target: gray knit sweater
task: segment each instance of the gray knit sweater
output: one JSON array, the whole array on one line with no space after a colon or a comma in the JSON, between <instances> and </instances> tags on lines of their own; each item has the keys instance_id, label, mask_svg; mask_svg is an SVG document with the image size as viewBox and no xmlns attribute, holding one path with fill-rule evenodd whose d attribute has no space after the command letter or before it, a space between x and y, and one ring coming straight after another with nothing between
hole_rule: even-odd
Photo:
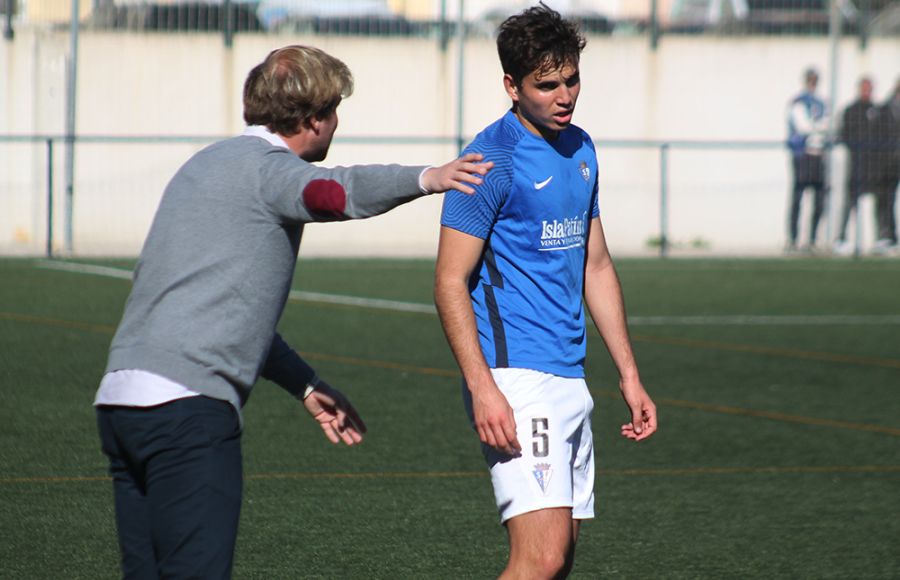
<instances>
[{"instance_id":1,"label":"gray knit sweater","mask_svg":"<svg viewBox=\"0 0 900 580\"><path fill-rule=\"evenodd\" d=\"M312 165L256 136L240 136L215 143L194 155L174 176L165 191L139 259L123 318L112 342L106 372L134 368L159 374L201 394L228 401L240 410L260 374L297 395L315 373L275 331L290 290L304 223L362 218L378 215L421 195L417 179L424 167L390 166L362 166L328 169Z\"/></svg>"}]
</instances>

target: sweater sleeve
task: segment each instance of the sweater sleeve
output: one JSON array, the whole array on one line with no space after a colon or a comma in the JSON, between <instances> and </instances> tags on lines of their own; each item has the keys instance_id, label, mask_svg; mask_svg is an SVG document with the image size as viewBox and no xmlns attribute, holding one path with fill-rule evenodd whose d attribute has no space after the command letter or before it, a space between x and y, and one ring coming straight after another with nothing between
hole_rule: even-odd
<instances>
[{"instance_id":1,"label":"sweater sleeve","mask_svg":"<svg viewBox=\"0 0 900 580\"><path fill-rule=\"evenodd\" d=\"M419 176L426 166L378 165L362 165L346 167L324 168L305 162L288 151L274 148L266 157L266 161L260 169L263 183L262 196L272 211L286 221L300 223L360 219L382 214L402 204L424 195L419 186Z\"/></svg>"},{"instance_id":2,"label":"sweater sleeve","mask_svg":"<svg viewBox=\"0 0 900 580\"><path fill-rule=\"evenodd\" d=\"M813 132L814 128L814 122L806 104L802 101L797 100L793 103L789 112L790 120L796 132L802 135L807 135Z\"/></svg>"},{"instance_id":3,"label":"sweater sleeve","mask_svg":"<svg viewBox=\"0 0 900 580\"><path fill-rule=\"evenodd\" d=\"M313 380L316 375L316 371L305 362L299 354L286 343L280 335L276 333L261 373L264 378L277 384L296 397L302 394L307 384Z\"/></svg>"}]
</instances>

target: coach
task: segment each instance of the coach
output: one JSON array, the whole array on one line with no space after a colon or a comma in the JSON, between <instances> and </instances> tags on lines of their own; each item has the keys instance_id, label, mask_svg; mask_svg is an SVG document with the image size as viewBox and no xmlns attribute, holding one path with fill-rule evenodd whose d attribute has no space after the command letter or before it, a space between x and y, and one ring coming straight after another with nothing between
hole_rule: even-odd
<instances>
[{"instance_id":1,"label":"coach","mask_svg":"<svg viewBox=\"0 0 900 580\"><path fill-rule=\"evenodd\" d=\"M210 145L185 162L167 186L135 270L132 290L110 349L108 364L94 401L103 451L109 457L124 578L230 578L242 495L241 410L260 374L299 398L332 443L359 444L366 426L346 398L319 378L315 371L275 332L291 286L304 223L356 219L377 215L426 194L454 188L470 192L492 165L473 154L433 168L394 165L321 168L309 163L324 160L338 123L337 107L352 91L352 75L344 63L313 47L290 46L274 51L248 74L244 87L244 134Z\"/></svg>"}]
</instances>

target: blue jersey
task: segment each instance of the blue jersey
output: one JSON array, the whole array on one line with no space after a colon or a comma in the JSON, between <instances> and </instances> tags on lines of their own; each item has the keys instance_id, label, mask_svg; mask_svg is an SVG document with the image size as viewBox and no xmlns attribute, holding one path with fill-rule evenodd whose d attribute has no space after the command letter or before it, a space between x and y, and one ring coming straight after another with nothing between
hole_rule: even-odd
<instances>
[{"instance_id":1,"label":"blue jersey","mask_svg":"<svg viewBox=\"0 0 900 580\"><path fill-rule=\"evenodd\" d=\"M485 240L485 250L469 284L482 352L491 368L528 368L564 377L583 378L586 341L585 317L582 301L586 243L590 220L598 216L596 155L590 137L580 129L571 125L552 143L529 132L511 111L480 133L465 151L481 153L495 165L472 196L453 191L445 194L441 221L442 225Z\"/></svg>"}]
</instances>

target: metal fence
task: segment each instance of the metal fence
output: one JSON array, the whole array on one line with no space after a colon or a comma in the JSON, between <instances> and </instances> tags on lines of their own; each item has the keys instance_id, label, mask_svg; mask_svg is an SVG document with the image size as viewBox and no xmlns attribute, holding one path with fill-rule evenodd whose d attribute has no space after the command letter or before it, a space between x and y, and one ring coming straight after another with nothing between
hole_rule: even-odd
<instances>
[{"instance_id":1,"label":"metal fence","mask_svg":"<svg viewBox=\"0 0 900 580\"><path fill-rule=\"evenodd\" d=\"M12 37L17 26L44 26L69 27L75 16L81 28L99 30L177 32L221 32L226 42L231 42L235 34L291 33L304 32L324 35L429 36L446 41L462 24L469 35L490 35L501 20L531 3L499 0L0 0L6 38ZM587 34L646 35L654 45L667 35L702 34L727 35L785 34L798 35L827 35L836 17L844 34L857 35L863 44L869 36L900 35L900 4L895 0L700 0L652 0L617 2L594 0L546 2L580 24Z\"/></svg>"},{"instance_id":2,"label":"metal fence","mask_svg":"<svg viewBox=\"0 0 900 580\"><path fill-rule=\"evenodd\" d=\"M466 140L464 80L471 71L463 61L466 45L484 44L504 17L522 8L526 3L494 0L157 0L0 0L7 45L15 42L16 30L60 29L61 35L32 35L34 42L58 42L70 31L65 75L48 74L44 85L67 96L65 123L43 123L53 134L29 134L42 127L17 135L0 135L0 166L14 169L0 176L0 230L28 251L77 253L95 245L87 239L103 239L95 247L138 249L166 181L191 152L215 137L87 135L76 132L75 103L79 33L159 39L204 37L220 49L234 69L232 43L243 35L256 39L297 34L328 42L347 36L364 37L373 49L406 38L414 49L426 46L459 49L458 62L443 69L458 82L446 84L458 93L448 100L456 105L453 136L339 136L335 143L349 149L390 150L392 158L427 163L453 155ZM603 193L611 201L608 211L622 214L609 224L612 239L625 240L629 248L662 254L693 251L732 252L736 246L757 254L775 251L783 242L789 170L783 143L778 139L700 138L686 131L681 139L606 139L598 143L606 155ZM716 46L716 40L765 35L789 35L811 40L790 45L810 52L829 74L832 85L825 98L834 103L839 41L865 51L868 42L900 41L900 0L647 0L642 2L574 1L556 4L593 39L633 41L658 56L658 47L669 38ZM882 61L882 71L897 71L894 49L856 58L856 62ZM842 184L845 163L842 148L837 148L829 171L833 183ZM128 168L128 174L93 171L92 162L102 158L104 167ZM23 220L25 226L4 225L3 215ZM834 221L838 203L831 203L827 225ZM767 245L743 243L751 233ZM845 76L861 72L844 64ZM698 207L715 217L695 216ZM124 135L142 131L125 126ZM32 70L20 75L29 84ZM800 75L797 67L791 71L792 81ZM34 96L35 110L43 97ZM857 221L857 233L867 227ZM225 48L216 39L221 34Z\"/></svg>"},{"instance_id":3,"label":"metal fence","mask_svg":"<svg viewBox=\"0 0 900 580\"><path fill-rule=\"evenodd\" d=\"M606 228L612 244L625 248L630 255L674 255L771 254L779 252L784 240L789 183L784 142L776 141L682 141L606 140L595 143L602 158L601 208L609 218ZM16 215L28 222L20 226L21 247L29 253L43 253L49 256L80 254L136 255L146 234L166 182L191 153L218 138L211 136L157 137L127 137L97 136L76 138L80 165L88 167L101 159L103 167L129 167L125 170L79 171L74 197L66 194L62 151L74 143L61 135L0 136L0 154L32 157L31 165L42 168L18 183L1 179L5 201L18 200L19 207L6 207L7 215ZM456 149L455 139L447 137L400 138L337 137L334 148L353 155L353 148L390 149L393 156L415 150L431 158ZM870 246L874 231L860 216L872 210L864 208L855 221L858 244ZM416 215L425 235L437 238L437 215ZM836 184L842 184L845 161L838 153L829 175ZM826 216L821 239L828 239L839 209L836 202ZM707 170L702 180L696 179L696 165L713 166L719 170ZM417 254L426 255L431 251L425 239ZM806 207L802 221L805 235L809 211Z\"/></svg>"}]
</instances>

